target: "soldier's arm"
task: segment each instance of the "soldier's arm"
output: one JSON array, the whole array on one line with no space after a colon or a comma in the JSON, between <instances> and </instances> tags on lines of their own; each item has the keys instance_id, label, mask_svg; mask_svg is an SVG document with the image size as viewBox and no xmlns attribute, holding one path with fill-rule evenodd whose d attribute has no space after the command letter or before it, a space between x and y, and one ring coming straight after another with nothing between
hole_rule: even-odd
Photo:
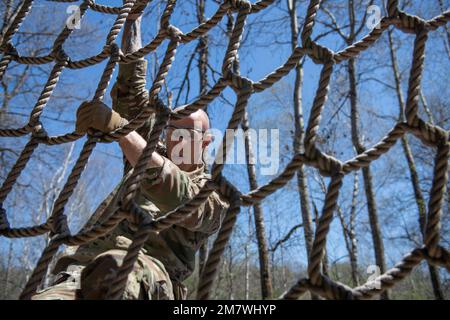
<instances>
[{"instance_id":1,"label":"soldier's arm","mask_svg":"<svg viewBox=\"0 0 450 320\"><path fill-rule=\"evenodd\" d=\"M142 106L141 102L148 99L148 93L145 87L146 83L146 77L147 61L142 58L138 60L127 64L123 63L119 63L119 70L116 82L115 82L111 91L111 95L113 103L113 109L118 112L123 117L129 119L134 118L139 112ZM141 16L134 14L129 16L125 23L121 44L122 52L125 54L137 51L142 47L141 30Z\"/></svg>"},{"instance_id":2,"label":"soldier's arm","mask_svg":"<svg viewBox=\"0 0 450 320\"><path fill-rule=\"evenodd\" d=\"M136 94L138 99L142 97L147 98L148 96L145 86L145 82L147 61L144 58L129 64L119 64L119 74L111 92L111 96L113 101L113 109L118 112L123 117L129 119L137 115L140 110L133 110L133 106L139 109L136 105L137 101L132 101L132 94ZM121 44L122 52L125 54L138 50L142 47L141 30L141 14L138 13L129 15L125 23ZM146 141L135 131L119 139L119 144L125 156L130 164L134 167L146 145ZM150 161L150 167L160 167L164 164L161 156L155 152Z\"/></svg>"},{"instance_id":3,"label":"soldier's arm","mask_svg":"<svg viewBox=\"0 0 450 320\"><path fill-rule=\"evenodd\" d=\"M141 184L141 193L164 213L172 210L187 202L195 196L206 182L208 178L205 174L191 178L188 173L183 171L171 161L154 151L150 160L149 167L145 172L143 181ZM177 224L192 231L197 231L209 234L216 232L219 228L225 212L228 207L228 203L214 192L208 198L190 217ZM146 145L146 141L135 131L118 140L129 162L135 166Z\"/></svg>"},{"instance_id":4,"label":"soldier's arm","mask_svg":"<svg viewBox=\"0 0 450 320\"><path fill-rule=\"evenodd\" d=\"M131 131L128 135L119 138L119 144L125 156L130 163L133 167L136 165L138 160L147 144L147 143L143 137L135 131ZM164 163L163 157L156 152L153 153L150 160L149 167L162 167Z\"/></svg>"},{"instance_id":5,"label":"soldier's arm","mask_svg":"<svg viewBox=\"0 0 450 320\"><path fill-rule=\"evenodd\" d=\"M137 50L139 50L142 46L141 31L141 22L142 16L137 16L139 17L129 15L125 23L122 39L121 45L123 53L131 53Z\"/></svg>"}]
</instances>

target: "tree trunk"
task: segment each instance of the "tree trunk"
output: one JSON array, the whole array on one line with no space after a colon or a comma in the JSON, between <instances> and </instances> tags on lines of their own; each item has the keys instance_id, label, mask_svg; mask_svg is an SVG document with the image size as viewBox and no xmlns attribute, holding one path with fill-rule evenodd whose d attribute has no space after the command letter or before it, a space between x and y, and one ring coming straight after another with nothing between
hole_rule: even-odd
<instances>
[{"instance_id":1,"label":"tree trunk","mask_svg":"<svg viewBox=\"0 0 450 320\"><path fill-rule=\"evenodd\" d=\"M351 267L352 273L352 279L355 286L359 286L360 282L359 280L358 265L358 249L355 228L356 209L357 201L357 197L359 189L359 182L358 173L356 173L354 180L354 186L352 198L352 204L350 216L349 227L349 237L351 245L350 256Z\"/></svg>"},{"instance_id":2,"label":"tree trunk","mask_svg":"<svg viewBox=\"0 0 450 320\"><path fill-rule=\"evenodd\" d=\"M229 257L227 274L228 276L228 300L233 300L234 298L234 284L233 279L234 281L233 268L233 260L232 247L233 246L229 245Z\"/></svg>"},{"instance_id":3,"label":"tree trunk","mask_svg":"<svg viewBox=\"0 0 450 320\"><path fill-rule=\"evenodd\" d=\"M255 204L253 207L257 240L258 246L260 269L262 299L271 299L273 295L272 284L272 279L270 269L268 246L266 240L266 236L264 218L262 208L260 204ZM258 186L256 176L255 161L253 151L251 138L248 131L249 127L248 115L246 111L242 123L242 128L244 131L246 156L247 166L250 188L255 190Z\"/></svg>"},{"instance_id":4,"label":"tree trunk","mask_svg":"<svg viewBox=\"0 0 450 320\"><path fill-rule=\"evenodd\" d=\"M424 90L420 89L420 99L422 103L425 112L426 112L428 119L428 120L432 125L436 124L434 122L434 119L430 109L423 93L423 91Z\"/></svg>"},{"instance_id":5,"label":"tree trunk","mask_svg":"<svg viewBox=\"0 0 450 320\"><path fill-rule=\"evenodd\" d=\"M362 169L364 186L367 202L369 220L374 247L376 263L382 273L386 272L386 266L384 254L384 248L381 231L379 224L375 196L373 189L372 174L371 174L370 166ZM351 120L352 142L358 154L362 153L366 150L360 139L358 126L359 122L359 115L357 101L356 69L354 59L350 59L348 63L348 70L350 90L351 116ZM381 297L383 299L389 299L389 292L386 290Z\"/></svg>"},{"instance_id":6,"label":"tree trunk","mask_svg":"<svg viewBox=\"0 0 450 320\"><path fill-rule=\"evenodd\" d=\"M354 287L359 286L359 280L357 258L357 247L356 236L355 232L354 223L356 212L356 207L358 191L358 173L355 173L354 185L352 197L352 205L351 205L349 222L347 223L345 222L345 218L341 208L339 206L337 209L337 213L340 220L343 231L344 239L347 251L348 251L350 263L352 280Z\"/></svg>"},{"instance_id":7,"label":"tree trunk","mask_svg":"<svg viewBox=\"0 0 450 320\"><path fill-rule=\"evenodd\" d=\"M302 164L297 171L297 186L299 194L301 209L301 213L304 231L304 235L308 260L313 244L313 233L311 213L310 207L309 192L307 185L307 180L304 167ZM295 128L295 133L293 145L294 151L295 154L303 152L303 147L302 142L304 138L304 126L302 104L303 65L301 62L295 67L295 79L293 100ZM291 47L293 51L298 46L298 25L296 7L296 0L287 0L287 3L290 17L291 35ZM317 295L311 293L311 299L318 299Z\"/></svg>"},{"instance_id":8,"label":"tree trunk","mask_svg":"<svg viewBox=\"0 0 450 320\"><path fill-rule=\"evenodd\" d=\"M255 227L258 247L260 269L261 289L262 299L271 299L273 295L272 280L269 258L268 247L266 240L266 235L263 211L260 204L255 204L253 207L255 223ZM247 111L246 110L241 125L244 132L245 147L246 155L247 169L250 188L254 189L258 188L255 165L255 160L252 145L251 137L249 134L249 124ZM240 74L239 59L237 54L233 66L233 70L236 74ZM232 27L232 17L229 16L227 27L230 31Z\"/></svg>"},{"instance_id":9,"label":"tree trunk","mask_svg":"<svg viewBox=\"0 0 450 320\"><path fill-rule=\"evenodd\" d=\"M9 289L9 280L12 267L13 246L13 242L11 241L10 241L8 253L8 257L7 262L4 279L3 294L3 300L9 299L13 298L9 296L8 287Z\"/></svg>"},{"instance_id":10,"label":"tree trunk","mask_svg":"<svg viewBox=\"0 0 450 320\"><path fill-rule=\"evenodd\" d=\"M304 166L302 164L297 171L297 185L300 199L302 220L303 223L307 257L309 257L312 248L313 240L313 233L311 213L310 209L309 192L307 185L307 178L306 178ZM295 133L293 146L295 154L302 152L303 148L302 142L304 138L304 126L302 104L303 65L300 62L295 69L295 79L293 100L295 125ZM292 0L287 0L291 25L291 47L293 51L298 46L298 25L296 7L296 1ZM312 299L318 299L318 295L311 294Z\"/></svg>"},{"instance_id":11,"label":"tree trunk","mask_svg":"<svg viewBox=\"0 0 450 320\"><path fill-rule=\"evenodd\" d=\"M251 233L251 214L249 209L248 216L248 232L249 236L248 237L244 248L245 252L245 293L244 291L245 300L249 300L249 296L250 288L249 289L250 281L250 266L249 249L249 245L251 241L250 235Z\"/></svg>"},{"instance_id":12,"label":"tree trunk","mask_svg":"<svg viewBox=\"0 0 450 320\"><path fill-rule=\"evenodd\" d=\"M200 91L200 95L206 92L208 83L207 78L208 51L208 38L207 33L199 38L198 46L197 47L197 51L199 56L198 65L199 72L199 76L200 84L199 82ZM205 0L197 0L197 18L199 25L205 21L204 12L205 14Z\"/></svg>"},{"instance_id":13,"label":"tree trunk","mask_svg":"<svg viewBox=\"0 0 450 320\"><path fill-rule=\"evenodd\" d=\"M325 247L324 250L322 261L322 272L325 276L329 277L329 266L327 250ZM316 229L319 223L319 212L317 207L314 201L313 200L314 218ZM325 190L324 188L324 192L326 192Z\"/></svg>"}]
</instances>

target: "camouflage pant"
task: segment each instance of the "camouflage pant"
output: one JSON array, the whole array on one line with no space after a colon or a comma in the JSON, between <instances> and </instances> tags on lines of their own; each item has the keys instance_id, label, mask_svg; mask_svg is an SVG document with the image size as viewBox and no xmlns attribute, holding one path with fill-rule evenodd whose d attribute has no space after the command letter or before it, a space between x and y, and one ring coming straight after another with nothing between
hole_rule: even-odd
<instances>
[{"instance_id":1,"label":"camouflage pant","mask_svg":"<svg viewBox=\"0 0 450 320\"><path fill-rule=\"evenodd\" d=\"M55 280L51 286L39 292L32 297L33 300L74 300L97 299L105 299L109 285L113 279L126 254L126 250L116 249L112 249L98 255L87 264L82 264L72 263L67 266L64 271L58 273ZM186 299L186 288L181 284L174 284L175 289L162 263L156 259L141 252L138 259L128 277L127 283L122 298L126 300L161 300Z\"/></svg>"}]
</instances>

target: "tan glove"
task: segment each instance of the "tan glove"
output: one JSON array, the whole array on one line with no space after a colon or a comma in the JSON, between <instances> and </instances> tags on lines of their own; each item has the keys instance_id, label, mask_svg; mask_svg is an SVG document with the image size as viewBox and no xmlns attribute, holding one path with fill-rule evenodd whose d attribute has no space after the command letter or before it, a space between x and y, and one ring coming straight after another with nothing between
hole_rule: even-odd
<instances>
[{"instance_id":1,"label":"tan glove","mask_svg":"<svg viewBox=\"0 0 450 320\"><path fill-rule=\"evenodd\" d=\"M100 131L106 133L110 132L114 130L127 124L127 120L123 118L116 112L110 109L107 105L100 101L84 101L80 106L77 111L76 126L75 132L80 133L87 132L88 128L92 128Z\"/></svg>"}]
</instances>

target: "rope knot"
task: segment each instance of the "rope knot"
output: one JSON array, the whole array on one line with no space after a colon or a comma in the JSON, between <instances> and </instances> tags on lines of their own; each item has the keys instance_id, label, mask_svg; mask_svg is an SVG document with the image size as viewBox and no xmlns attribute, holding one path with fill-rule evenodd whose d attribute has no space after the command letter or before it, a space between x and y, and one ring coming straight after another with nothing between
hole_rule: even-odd
<instances>
[{"instance_id":1,"label":"rope knot","mask_svg":"<svg viewBox=\"0 0 450 320\"><path fill-rule=\"evenodd\" d=\"M102 132L92 128L88 128L88 129L86 132L89 139L91 139L96 142L102 142L105 140L101 139L105 136L105 133Z\"/></svg>"},{"instance_id":2,"label":"rope knot","mask_svg":"<svg viewBox=\"0 0 450 320\"><path fill-rule=\"evenodd\" d=\"M166 31L171 40L177 42L181 42L182 36L184 35L183 32L176 27L172 25L168 25L166 28Z\"/></svg>"},{"instance_id":3,"label":"rope knot","mask_svg":"<svg viewBox=\"0 0 450 320\"><path fill-rule=\"evenodd\" d=\"M122 57L124 56L123 53L120 48L116 42L112 42L110 43L105 45L104 49L106 53L108 53L112 56L118 57Z\"/></svg>"},{"instance_id":4,"label":"rope knot","mask_svg":"<svg viewBox=\"0 0 450 320\"><path fill-rule=\"evenodd\" d=\"M421 139L424 144L434 147L435 146L444 144L448 142L450 137L449 132L437 126L430 125L430 124L425 122L421 119L417 117L414 124L408 124L407 129L413 133L419 138Z\"/></svg>"},{"instance_id":5,"label":"rope knot","mask_svg":"<svg viewBox=\"0 0 450 320\"><path fill-rule=\"evenodd\" d=\"M253 82L249 79L236 74L230 70L227 70L224 75L224 78L227 79L232 88L236 91L253 91Z\"/></svg>"},{"instance_id":6,"label":"rope knot","mask_svg":"<svg viewBox=\"0 0 450 320\"><path fill-rule=\"evenodd\" d=\"M399 21L395 25L404 32L409 33L417 33L424 29L426 29L428 24L425 20L417 16L408 14L404 12L400 11L398 13L398 17Z\"/></svg>"},{"instance_id":7,"label":"rope knot","mask_svg":"<svg viewBox=\"0 0 450 320\"><path fill-rule=\"evenodd\" d=\"M165 105L163 101L157 96L149 100L148 102L151 106L153 110L155 110L157 114L162 115L169 115L171 111L170 111L169 107Z\"/></svg>"},{"instance_id":8,"label":"rope knot","mask_svg":"<svg viewBox=\"0 0 450 320\"><path fill-rule=\"evenodd\" d=\"M346 285L342 283L333 281L327 277L326 276L322 276L320 287L324 292L323 292L329 299L338 300L354 300L355 298L354 290Z\"/></svg>"},{"instance_id":9,"label":"rope knot","mask_svg":"<svg viewBox=\"0 0 450 320\"><path fill-rule=\"evenodd\" d=\"M228 2L231 10L234 11L239 11L242 9L247 9L247 10L251 9L252 5L251 2L250 2L246 0L229 0Z\"/></svg>"},{"instance_id":10,"label":"rope knot","mask_svg":"<svg viewBox=\"0 0 450 320\"><path fill-rule=\"evenodd\" d=\"M3 51L5 55L17 56L19 55L17 50L14 45L10 42L6 42L1 48L1 51Z\"/></svg>"},{"instance_id":11,"label":"rope knot","mask_svg":"<svg viewBox=\"0 0 450 320\"><path fill-rule=\"evenodd\" d=\"M67 62L67 64L70 60L69 56L67 54L62 47L56 47L58 48L54 48L54 49L50 55L57 61L60 62Z\"/></svg>"},{"instance_id":12,"label":"rope knot","mask_svg":"<svg viewBox=\"0 0 450 320\"><path fill-rule=\"evenodd\" d=\"M127 17L127 19L135 20L142 16L142 14L148 4L149 0L137 0L132 7L132 9L129 13Z\"/></svg>"},{"instance_id":13,"label":"rope knot","mask_svg":"<svg viewBox=\"0 0 450 320\"><path fill-rule=\"evenodd\" d=\"M231 183L221 174L219 174L213 181L217 188L215 189L221 194L227 198L232 198L232 197L241 199L242 195L242 193Z\"/></svg>"},{"instance_id":14,"label":"rope knot","mask_svg":"<svg viewBox=\"0 0 450 320\"><path fill-rule=\"evenodd\" d=\"M70 235L70 233L67 221L67 216L63 214L58 215L50 217L49 221L50 223L50 227L52 231L52 233L59 235L63 237Z\"/></svg>"},{"instance_id":15,"label":"rope knot","mask_svg":"<svg viewBox=\"0 0 450 320\"><path fill-rule=\"evenodd\" d=\"M443 267L447 269L450 273L450 253L444 248L440 246L438 246L434 248L433 252L432 252L424 246L421 250L423 255L423 256L429 263L434 265Z\"/></svg>"},{"instance_id":16,"label":"rope knot","mask_svg":"<svg viewBox=\"0 0 450 320\"><path fill-rule=\"evenodd\" d=\"M323 154L325 153L320 153L320 156L318 157L319 171L320 171L322 175L327 176L327 175L331 177L338 175L344 175L343 168L344 167L343 163L339 160L329 155Z\"/></svg>"},{"instance_id":17,"label":"rope knot","mask_svg":"<svg viewBox=\"0 0 450 320\"><path fill-rule=\"evenodd\" d=\"M320 151L314 144L310 146L305 146L305 155L307 159L312 165L316 167L323 176L327 176L331 177L339 174L343 174L344 164L339 160L335 158Z\"/></svg>"},{"instance_id":18,"label":"rope knot","mask_svg":"<svg viewBox=\"0 0 450 320\"><path fill-rule=\"evenodd\" d=\"M308 54L315 64L324 64L330 61L334 60L334 52L326 47L320 45L308 38L305 42L304 45L305 49L307 49Z\"/></svg>"},{"instance_id":19,"label":"rope knot","mask_svg":"<svg viewBox=\"0 0 450 320\"><path fill-rule=\"evenodd\" d=\"M397 17L399 11L398 8L398 0L388 0L387 7L387 11L390 18L394 18Z\"/></svg>"},{"instance_id":20,"label":"rope knot","mask_svg":"<svg viewBox=\"0 0 450 320\"><path fill-rule=\"evenodd\" d=\"M44 139L48 137L48 135L41 122L38 121L38 122L34 124L30 124L29 129L29 130L32 134L34 137Z\"/></svg>"}]
</instances>

